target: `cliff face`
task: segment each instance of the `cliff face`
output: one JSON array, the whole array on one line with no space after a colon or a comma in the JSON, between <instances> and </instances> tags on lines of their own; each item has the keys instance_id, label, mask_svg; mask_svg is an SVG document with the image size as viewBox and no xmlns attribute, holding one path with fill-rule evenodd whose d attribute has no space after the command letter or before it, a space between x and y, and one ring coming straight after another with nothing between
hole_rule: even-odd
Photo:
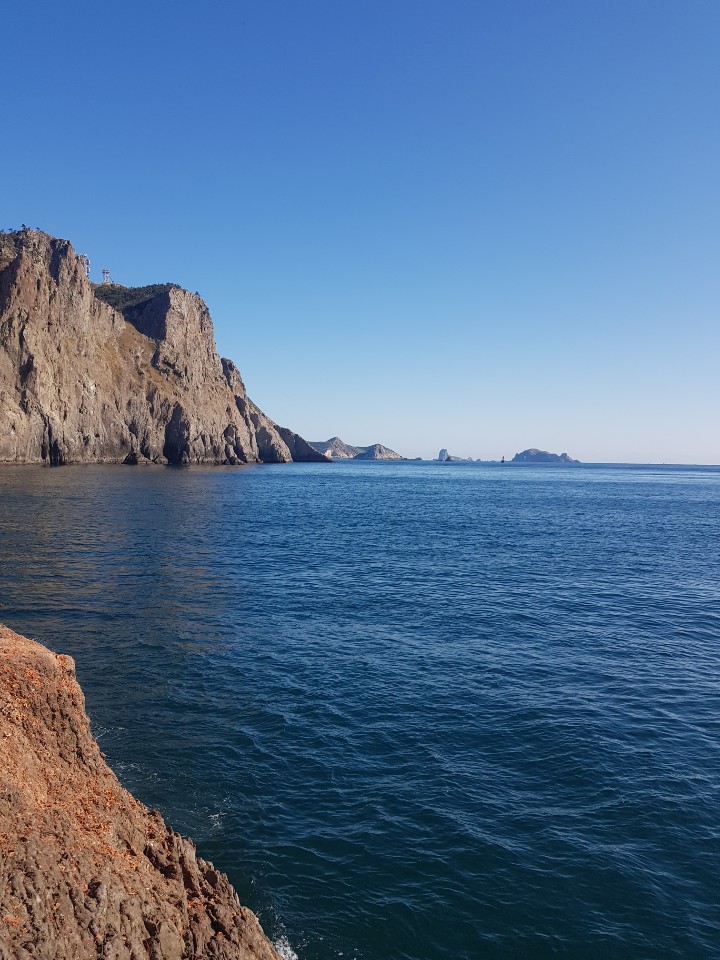
<instances>
[{"instance_id":1,"label":"cliff face","mask_svg":"<svg viewBox=\"0 0 720 960\"><path fill-rule=\"evenodd\" d=\"M227 878L197 854L193 844L169 829L157 811L149 811L122 788L105 762L91 733L72 658L54 655L45 648L0 626L0 960L202 960L280 960L252 912L241 906Z\"/></svg>"},{"instance_id":2,"label":"cliff face","mask_svg":"<svg viewBox=\"0 0 720 960\"><path fill-rule=\"evenodd\" d=\"M292 431L277 426L250 401L235 365L217 355L210 315L201 297L172 286L120 312L98 298L85 273L84 263L69 243L38 231L25 230L0 237L0 462L63 464L72 462L243 463L326 459Z\"/></svg>"}]
</instances>

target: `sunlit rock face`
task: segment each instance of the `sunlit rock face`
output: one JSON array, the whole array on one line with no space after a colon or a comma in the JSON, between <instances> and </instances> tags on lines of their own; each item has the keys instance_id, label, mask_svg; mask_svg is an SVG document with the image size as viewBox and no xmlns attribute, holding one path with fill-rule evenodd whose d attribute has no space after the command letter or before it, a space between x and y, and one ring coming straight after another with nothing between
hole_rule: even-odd
<instances>
[{"instance_id":1,"label":"sunlit rock face","mask_svg":"<svg viewBox=\"0 0 720 960\"><path fill-rule=\"evenodd\" d=\"M241 905L227 877L197 855L194 845L167 826L158 812L149 810L124 789L107 765L91 732L71 657L58 655L0 625L0 954L6 960L142 960L280 960L253 913Z\"/></svg>"},{"instance_id":2,"label":"sunlit rock face","mask_svg":"<svg viewBox=\"0 0 720 960\"><path fill-rule=\"evenodd\" d=\"M403 456L381 444L373 444L360 453L355 456L354 459L365 460L403 460Z\"/></svg>"},{"instance_id":3,"label":"sunlit rock face","mask_svg":"<svg viewBox=\"0 0 720 960\"><path fill-rule=\"evenodd\" d=\"M378 443L367 446L354 446L346 443L338 437L333 437L326 441L310 441L312 448L324 455L335 460L349 459L370 460L400 460L404 459L400 454Z\"/></svg>"},{"instance_id":4,"label":"sunlit rock face","mask_svg":"<svg viewBox=\"0 0 720 960\"><path fill-rule=\"evenodd\" d=\"M139 289L93 285L86 275L85 263L68 242L37 231L26 230L0 236L0 462L33 463L128 462L232 464L326 459L290 429L280 428L251 402L235 365L217 354L211 317L202 298L171 284Z\"/></svg>"}]
</instances>

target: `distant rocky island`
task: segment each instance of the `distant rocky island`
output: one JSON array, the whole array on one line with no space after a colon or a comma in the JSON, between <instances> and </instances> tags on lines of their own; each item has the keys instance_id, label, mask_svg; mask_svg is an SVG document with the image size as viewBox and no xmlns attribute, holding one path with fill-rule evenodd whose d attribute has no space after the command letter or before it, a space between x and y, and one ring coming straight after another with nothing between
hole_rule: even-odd
<instances>
[{"instance_id":1,"label":"distant rocky island","mask_svg":"<svg viewBox=\"0 0 720 960\"><path fill-rule=\"evenodd\" d=\"M439 452L437 459L440 462L473 462L473 459L450 454L446 448L442 448Z\"/></svg>"},{"instance_id":2,"label":"distant rocky island","mask_svg":"<svg viewBox=\"0 0 720 960\"><path fill-rule=\"evenodd\" d=\"M568 464L581 462L572 458L565 452L558 454L545 451L535 448L529 448L515 455L511 462L516 463L561 463Z\"/></svg>"},{"instance_id":3,"label":"distant rocky island","mask_svg":"<svg viewBox=\"0 0 720 960\"><path fill-rule=\"evenodd\" d=\"M557 454L535 448L530 448L515 455L510 463L556 463L571 464L581 462L572 458L566 453ZM446 448L442 448L439 452L436 462L447 463L452 462L481 463L480 457L474 462L472 457L462 457L450 454ZM506 462L503 456L500 461L484 461L488 463L497 462L502 464Z\"/></svg>"},{"instance_id":4,"label":"distant rocky island","mask_svg":"<svg viewBox=\"0 0 720 960\"><path fill-rule=\"evenodd\" d=\"M217 354L211 317L202 298L172 283L130 288L111 283L93 284L87 274L87 262L68 242L28 228L0 235L0 463L75 463L237 464L262 462L321 461L329 459L291 430L277 425L251 401L235 364Z\"/></svg>"},{"instance_id":5,"label":"distant rocky island","mask_svg":"<svg viewBox=\"0 0 720 960\"><path fill-rule=\"evenodd\" d=\"M381 444L376 443L366 447L354 446L348 444L336 436L326 441L310 442L311 446L319 453L326 457L333 459L382 460L401 460L405 459L399 454Z\"/></svg>"}]
</instances>

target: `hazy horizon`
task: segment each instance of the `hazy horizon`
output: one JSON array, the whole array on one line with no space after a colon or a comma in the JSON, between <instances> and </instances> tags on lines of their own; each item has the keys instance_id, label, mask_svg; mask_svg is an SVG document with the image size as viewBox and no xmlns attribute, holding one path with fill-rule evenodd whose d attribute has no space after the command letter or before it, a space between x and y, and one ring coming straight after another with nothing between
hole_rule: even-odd
<instances>
[{"instance_id":1,"label":"hazy horizon","mask_svg":"<svg viewBox=\"0 0 720 960\"><path fill-rule=\"evenodd\" d=\"M720 85L716 51L720 11L716 3L474 3L400 2L331 3L141 4L133 0L121 7L17 5L4 14L6 78L2 98L5 131L3 227L38 226L89 254L94 281L109 266L113 280L130 286L171 281L200 292L211 308L219 351L237 362L252 398L276 421L315 441L337 435L351 444L383 443L407 457L436 457L441 446L460 456L495 460L533 446L592 462L720 463L718 351L720 192L717 175L720 134L714 120Z\"/></svg>"},{"instance_id":2,"label":"hazy horizon","mask_svg":"<svg viewBox=\"0 0 720 960\"><path fill-rule=\"evenodd\" d=\"M446 449L450 455L464 459L468 461L488 463L500 463L504 455L506 464L511 463L514 456L527 450L535 448L546 452L560 454L567 453L580 464L595 466L615 466L630 465L639 466L720 467L720 464L712 463L669 461L644 461L634 460L614 461L584 460L576 455L571 451L541 447L535 444L514 450L511 454L498 454L494 456L475 456L470 452L460 452L440 446L435 452L425 455L418 453L409 453L389 447L406 459L411 460L436 461L441 450ZM372 441L367 443L348 440L341 436L340 438L351 446L368 447L376 443L382 443L382 441ZM333 437L321 438L307 437L310 442L325 442Z\"/></svg>"}]
</instances>

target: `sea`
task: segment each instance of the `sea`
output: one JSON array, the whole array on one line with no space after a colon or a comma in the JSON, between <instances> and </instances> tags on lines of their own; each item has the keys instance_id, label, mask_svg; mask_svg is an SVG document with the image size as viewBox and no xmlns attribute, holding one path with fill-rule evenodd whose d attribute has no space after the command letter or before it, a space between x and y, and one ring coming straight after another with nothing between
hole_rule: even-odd
<instances>
[{"instance_id":1,"label":"sea","mask_svg":"<svg viewBox=\"0 0 720 960\"><path fill-rule=\"evenodd\" d=\"M344 462L239 468L11 467L0 468L0 621L75 659L95 735L123 784L197 844L201 855L224 870L287 960L541 960L552 956L580 960L709 960L720 956L720 468L611 465L522 466L513 464Z\"/></svg>"}]
</instances>

